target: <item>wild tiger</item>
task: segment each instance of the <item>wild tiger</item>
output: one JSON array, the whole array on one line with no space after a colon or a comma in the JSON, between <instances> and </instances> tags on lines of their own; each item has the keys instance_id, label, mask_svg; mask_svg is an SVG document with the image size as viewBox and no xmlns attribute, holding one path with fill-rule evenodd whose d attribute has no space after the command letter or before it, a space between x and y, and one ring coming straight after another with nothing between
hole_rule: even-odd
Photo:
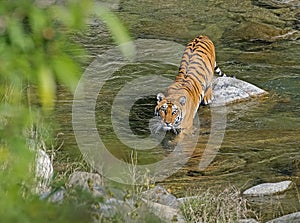
<instances>
[{"instance_id":1,"label":"wild tiger","mask_svg":"<svg viewBox=\"0 0 300 223\"><path fill-rule=\"evenodd\" d=\"M214 75L214 71L220 76L226 76L218 67L215 61L215 49L212 41L206 36L200 35L194 39L186 46L180 65L178 74L174 83L168 87L166 96L161 93L157 94L157 105L155 108L155 116L160 117L159 125L156 129L162 129L166 131L171 131L178 133L180 130L191 129L193 125L193 119L201 103L207 105L213 100L212 87L212 83Z\"/></svg>"}]
</instances>

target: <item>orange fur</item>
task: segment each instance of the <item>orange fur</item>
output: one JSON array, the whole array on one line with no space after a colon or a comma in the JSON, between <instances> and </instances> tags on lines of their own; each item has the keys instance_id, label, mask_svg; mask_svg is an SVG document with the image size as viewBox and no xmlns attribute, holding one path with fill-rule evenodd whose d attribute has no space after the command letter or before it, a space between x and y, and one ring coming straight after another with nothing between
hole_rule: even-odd
<instances>
[{"instance_id":1,"label":"orange fur","mask_svg":"<svg viewBox=\"0 0 300 223\"><path fill-rule=\"evenodd\" d=\"M155 109L156 116L160 116L162 124L162 128L166 130L185 129L190 129L193 124L193 120L200 104L200 103L209 104L212 99L212 83L214 75L215 61L215 49L211 40L205 36L199 36L193 40L186 46L180 65L178 74L174 83L169 86L167 91L167 95L158 94L158 103Z\"/></svg>"}]
</instances>

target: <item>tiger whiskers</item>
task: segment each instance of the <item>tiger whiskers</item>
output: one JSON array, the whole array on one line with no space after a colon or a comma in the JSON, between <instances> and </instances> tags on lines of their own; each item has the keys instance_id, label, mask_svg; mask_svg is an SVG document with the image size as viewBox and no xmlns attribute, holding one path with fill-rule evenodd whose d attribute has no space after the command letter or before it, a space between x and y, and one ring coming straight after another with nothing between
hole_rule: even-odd
<instances>
[{"instance_id":1,"label":"tiger whiskers","mask_svg":"<svg viewBox=\"0 0 300 223\"><path fill-rule=\"evenodd\" d=\"M155 118L150 119L149 123L149 127L151 134L157 134L161 131L162 127L161 122L158 117L153 117Z\"/></svg>"},{"instance_id":2,"label":"tiger whiskers","mask_svg":"<svg viewBox=\"0 0 300 223\"><path fill-rule=\"evenodd\" d=\"M168 126L166 127L164 123L163 124L162 120L157 116L153 118L149 121L149 127L151 134L160 134L162 132L171 132L177 135L179 134L181 130L173 126L174 125Z\"/></svg>"}]
</instances>

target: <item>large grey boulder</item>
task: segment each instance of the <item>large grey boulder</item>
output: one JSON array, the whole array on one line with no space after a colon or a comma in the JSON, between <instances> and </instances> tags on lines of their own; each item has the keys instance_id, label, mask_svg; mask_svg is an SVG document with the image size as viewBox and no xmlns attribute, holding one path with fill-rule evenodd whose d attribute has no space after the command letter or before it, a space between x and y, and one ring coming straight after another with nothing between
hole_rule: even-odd
<instances>
[{"instance_id":1,"label":"large grey boulder","mask_svg":"<svg viewBox=\"0 0 300 223\"><path fill-rule=\"evenodd\" d=\"M212 106L221 106L240 101L243 101L252 98L262 96L268 94L266 91L254 85L239 79L232 77L219 77L214 80L213 87L213 91L214 99L212 102Z\"/></svg>"}]
</instances>

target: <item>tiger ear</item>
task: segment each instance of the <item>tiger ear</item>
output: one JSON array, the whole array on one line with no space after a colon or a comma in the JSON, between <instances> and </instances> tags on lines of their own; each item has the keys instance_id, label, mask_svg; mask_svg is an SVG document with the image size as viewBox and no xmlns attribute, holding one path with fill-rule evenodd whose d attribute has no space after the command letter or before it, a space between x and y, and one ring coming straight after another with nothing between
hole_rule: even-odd
<instances>
[{"instance_id":1,"label":"tiger ear","mask_svg":"<svg viewBox=\"0 0 300 223\"><path fill-rule=\"evenodd\" d=\"M186 97L185 96L181 96L179 99L179 102L182 106L185 105L186 101Z\"/></svg>"},{"instance_id":2,"label":"tiger ear","mask_svg":"<svg viewBox=\"0 0 300 223\"><path fill-rule=\"evenodd\" d=\"M157 96L157 103L161 102L165 97L164 94L160 93L158 93Z\"/></svg>"}]
</instances>

